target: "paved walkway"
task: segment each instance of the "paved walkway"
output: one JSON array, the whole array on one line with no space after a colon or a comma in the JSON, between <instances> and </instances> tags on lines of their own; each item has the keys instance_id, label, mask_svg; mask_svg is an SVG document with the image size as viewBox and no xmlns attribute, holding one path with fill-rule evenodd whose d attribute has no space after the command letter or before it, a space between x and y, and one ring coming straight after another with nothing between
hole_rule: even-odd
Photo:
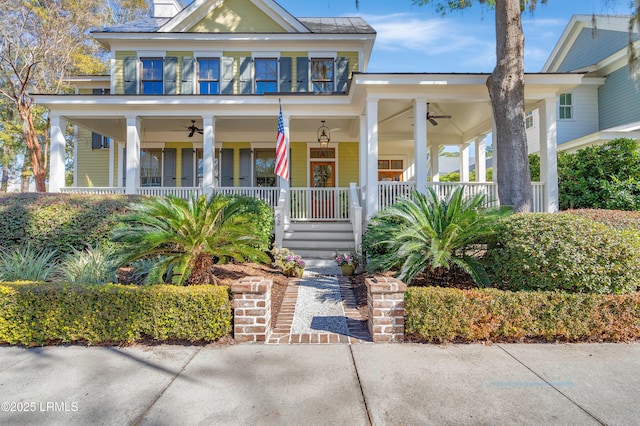
<instances>
[{"instance_id":1,"label":"paved walkway","mask_svg":"<svg viewBox=\"0 0 640 426\"><path fill-rule=\"evenodd\" d=\"M367 326L366 318L362 317L358 311L354 294L348 277L334 275L335 271L331 269L322 269L314 271L307 271L302 279L293 279L289 282L281 308L278 314L278 320L267 343L271 344L328 343L357 343L370 342L371 338Z\"/></svg>"},{"instance_id":2,"label":"paved walkway","mask_svg":"<svg viewBox=\"0 0 640 426\"><path fill-rule=\"evenodd\" d=\"M640 344L587 344L565 345L543 344L450 345L445 347L404 343L392 345L371 344L349 345L244 345L193 347L186 346L82 347L53 347L30 349L0 347L0 424L15 425L278 425L514 425L632 425L640 423Z\"/></svg>"}]
</instances>

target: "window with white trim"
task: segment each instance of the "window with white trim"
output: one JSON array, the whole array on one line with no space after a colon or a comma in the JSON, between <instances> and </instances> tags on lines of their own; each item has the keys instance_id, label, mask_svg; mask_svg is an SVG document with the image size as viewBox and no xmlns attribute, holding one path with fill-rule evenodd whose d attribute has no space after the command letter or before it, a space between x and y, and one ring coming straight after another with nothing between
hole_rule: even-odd
<instances>
[{"instance_id":1,"label":"window with white trim","mask_svg":"<svg viewBox=\"0 0 640 426\"><path fill-rule=\"evenodd\" d=\"M164 62L162 58L141 58L142 70L142 78L141 82L142 90L142 94L150 94L159 95L163 94L163 64Z\"/></svg>"},{"instance_id":2,"label":"window with white trim","mask_svg":"<svg viewBox=\"0 0 640 426\"><path fill-rule=\"evenodd\" d=\"M529 111L531 112L526 113L525 118L525 125L526 129L532 129L534 126L534 116L533 111Z\"/></svg>"},{"instance_id":3,"label":"window with white trim","mask_svg":"<svg viewBox=\"0 0 640 426\"><path fill-rule=\"evenodd\" d=\"M162 174L162 149L151 149L145 148L140 150L140 181L142 187L150 187L161 186Z\"/></svg>"},{"instance_id":4,"label":"window with white trim","mask_svg":"<svg viewBox=\"0 0 640 426\"><path fill-rule=\"evenodd\" d=\"M220 61L216 58L198 58L198 80L199 94L219 94L220 78Z\"/></svg>"},{"instance_id":5,"label":"window with white trim","mask_svg":"<svg viewBox=\"0 0 640 426\"><path fill-rule=\"evenodd\" d=\"M572 93L562 93L559 98L559 120L569 120L574 118L573 113Z\"/></svg>"},{"instance_id":6,"label":"window with white trim","mask_svg":"<svg viewBox=\"0 0 640 426\"><path fill-rule=\"evenodd\" d=\"M313 92L317 93L332 92L335 90L334 81L334 77L335 73L334 68L334 59L330 58L313 58L311 61L311 80Z\"/></svg>"},{"instance_id":7,"label":"window with white trim","mask_svg":"<svg viewBox=\"0 0 640 426\"><path fill-rule=\"evenodd\" d=\"M278 74L277 59L273 58L255 58L255 94L262 94L268 92L277 92L278 90L277 84Z\"/></svg>"}]
</instances>

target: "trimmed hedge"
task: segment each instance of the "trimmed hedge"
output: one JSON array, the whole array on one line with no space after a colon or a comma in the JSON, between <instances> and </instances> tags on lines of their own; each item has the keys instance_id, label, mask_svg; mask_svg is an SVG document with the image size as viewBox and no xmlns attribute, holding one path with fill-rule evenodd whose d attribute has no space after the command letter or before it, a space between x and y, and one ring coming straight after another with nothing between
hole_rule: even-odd
<instances>
[{"instance_id":1,"label":"trimmed hedge","mask_svg":"<svg viewBox=\"0 0 640 426\"><path fill-rule=\"evenodd\" d=\"M207 342L214 341L230 333L232 328L232 311L228 288L221 286L204 286L181 287L166 285L144 286L127 286L114 284L102 285L83 285L27 283L1 283L0 288L0 342L32 346L54 343L84 342L88 344L130 342L146 338L162 341L168 340L203 341Z\"/></svg>"},{"instance_id":2,"label":"trimmed hedge","mask_svg":"<svg viewBox=\"0 0 640 426\"><path fill-rule=\"evenodd\" d=\"M519 341L530 339L573 342L582 341L605 341L622 342L640 338L640 294L622 295L600 295L572 294L557 292L512 292L493 289L467 290L433 287L410 287L405 295L406 321L406 335L410 338L426 342Z\"/></svg>"},{"instance_id":3,"label":"trimmed hedge","mask_svg":"<svg viewBox=\"0 0 640 426\"><path fill-rule=\"evenodd\" d=\"M495 241L490 245L485 259L493 275L496 287L511 290L560 290L579 293L617 294L635 292L640 286L640 233L633 231L619 231L587 218L563 214L529 214L514 214L503 219L496 228Z\"/></svg>"},{"instance_id":4,"label":"trimmed hedge","mask_svg":"<svg viewBox=\"0 0 640 426\"><path fill-rule=\"evenodd\" d=\"M74 252L72 248L83 251L87 244L93 247L110 245L110 231L116 225L118 216L126 211L131 203L141 200L142 196L108 195L57 194L22 193L3 195L0 199L0 239L4 248L9 250L29 243L36 249L55 249L61 255Z\"/></svg>"},{"instance_id":5,"label":"trimmed hedge","mask_svg":"<svg viewBox=\"0 0 640 426\"><path fill-rule=\"evenodd\" d=\"M631 230L640 231L640 211L605 210L601 209L580 209L576 210L567 210L560 213L575 216L586 217L600 223L619 230Z\"/></svg>"}]
</instances>

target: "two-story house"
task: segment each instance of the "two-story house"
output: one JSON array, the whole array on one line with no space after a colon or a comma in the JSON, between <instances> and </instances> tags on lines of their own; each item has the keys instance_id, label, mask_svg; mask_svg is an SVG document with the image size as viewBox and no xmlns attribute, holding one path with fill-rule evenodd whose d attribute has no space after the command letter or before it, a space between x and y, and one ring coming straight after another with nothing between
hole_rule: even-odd
<instances>
[{"instance_id":1,"label":"two-story house","mask_svg":"<svg viewBox=\"0 0 640 426\"><path fill-rule=\"evenodd\" d=\"M378 210L393 202L398 195L432 186L444 194L456 185L465 185L470 193L483 192L497 200L496 184L485 181L485 138L495 123L485 83L488 73L366 73L376 34L363 19L343 17L313 18L294 17L272 0L196 0L183 9L175 0L153 0L153 16L141 21L93 32L93 36L111 53L109 76L74 77L75 95L37 95L36 102L51 109L51 166L49 191L166 195L241 193L263 198L274 207L276 218L276 243L304 252L305 243L315 248L315 255L329 256L333 250L344 248L335 240L345 239L344 249L357 245L364 221ZM573 73L526 74L526 109L540 111L543 161L542 183L533 183L536 211L557 210L556 131L558 96L581 86L584 75ZM459 145L463 183L439 184L438 150L443 145ZM274 172L276 130L281 106L289 155L290 181L277 178ZM65 188L64 130L68 122L75 125L74 184ZM332 223L332 241L312 243L312 233L327 226ZM468 182L469 150L474 149L478 165L477 182Z\"/></svg>"}]
</instances>

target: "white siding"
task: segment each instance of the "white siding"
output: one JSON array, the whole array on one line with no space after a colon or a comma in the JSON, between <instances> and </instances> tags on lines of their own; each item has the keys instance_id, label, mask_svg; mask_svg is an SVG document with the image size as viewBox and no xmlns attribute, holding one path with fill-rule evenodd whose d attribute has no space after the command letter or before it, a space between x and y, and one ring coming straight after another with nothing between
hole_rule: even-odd
<instances>
[{"instance_id":1,"label":"white siding","mask_svg":"<svg viewBox=\"0 0 640 426\"><path fill-rule=\"evenodd\" d=\"M533 112L533 116L534 124L532 128L526 129L528 152L530 154L535 153L539 153L540 149L540 131L539 110L535 109Z\"/></svg>"},{"instance_id":2,"label":"white siding","mask_svg":"<svg viewBox=\"0 0 640 426\"><path fill-rule=\"evenodd\" d=\"M570 120L557 120L557 137L558 145L593 133L598 131L599 127L598 110L598 92L596 86L579 86L571 90L573 107L573 118Z\"/></svg>"}]
</instances>

